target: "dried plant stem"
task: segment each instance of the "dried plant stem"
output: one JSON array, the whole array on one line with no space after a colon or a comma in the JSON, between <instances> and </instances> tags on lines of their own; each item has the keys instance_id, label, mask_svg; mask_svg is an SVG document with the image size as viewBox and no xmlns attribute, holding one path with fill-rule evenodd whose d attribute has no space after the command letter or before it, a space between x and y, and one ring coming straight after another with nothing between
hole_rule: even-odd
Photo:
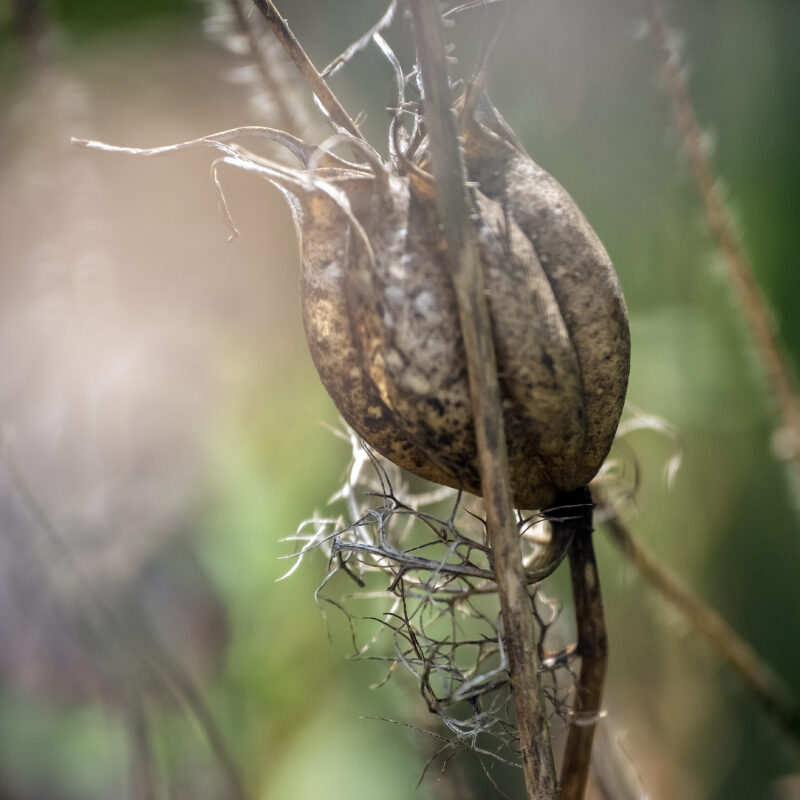
<instances>
[{"instance_id":1,"label":"dried plant stem","mask_svg":"<svg viewBox=\"0 0 800 800\"><path fill-rule=\"evenodd\" d=\"M800 706L783 682L748 643L743 640L722 617L638 543L624 522L616 514L611 514L603 524L607 534L643 577L667 602L682 613L694 629L708 641L754 693L767 711L793 740L795 745L800 749Z\"/></svg>"},{"instance_id":2,"label":"dried plant stem","mask_svg":"<svg viewBox=\"0 0 800 800\"><path fill-rule=\"evenodd\" d=\"M607 666L607 640L604 612L597 565L592 540L592 502L588 487L558 498L555 508L545 514L550 519L554 535L571 535L571 544L568 552L578 635L578 653L581 658L581 668L577 688L576 703L569 729L561 771L561 785L559 800L583 800L588 780L595 730L601 714L601 706Z\"/></svg>"},{"instance_id":3,"label":"dried plant stem","mask_svg":"<svg viewBox=\"0 0 800 800\"><path fill-rule=\"evenodd\" d=\"M703 203L710 230L727 265L729 277L741 304L744 318L757 350L768 384L790 444L785 456L792 466L792 477L796 489L800 492L800 396L795 378L777 336L770 307L754 276L752 265L737 235L722 192L703 143L703 132L699 124L678 57L669 42L663 18L657 0L644 0L651 33L662 61L662 70L673 113L682 137L682 145L690 165L695 183Z\"/></svg>"},{"instance_id":4,"label":"dried plant stem","mask_svg":"<svg viewBox=\"0 0 800 800\"><path fill-rule=\"evenodd\" d=\"M498 588L527 792L531 800L555 800L556 779L547 718L538 671L538 654L530 596L526 587L508 471L502 411L491 327L479 259L469 221L469 203L465 186L465 172L452 105L441 20L437 3L426 0L409 0L424 91L424 113L429 136L437 206L447 245L447 256L457 298L461 328L466 353L488 530Z\"/></svg>"},{"instance_id":5,"label":"dried plant stem","mask_svg":"<svg viewBox=\"0 0 800 800\"><path fill-rule=\"evenodd\" d=\"M253 0L255 5L263 15L274 34L296 66L334 124L348 134L364 142L363 137L352 120L315 67L284 19L279 12L272 0Z\"/></svg>"}]
</instances>

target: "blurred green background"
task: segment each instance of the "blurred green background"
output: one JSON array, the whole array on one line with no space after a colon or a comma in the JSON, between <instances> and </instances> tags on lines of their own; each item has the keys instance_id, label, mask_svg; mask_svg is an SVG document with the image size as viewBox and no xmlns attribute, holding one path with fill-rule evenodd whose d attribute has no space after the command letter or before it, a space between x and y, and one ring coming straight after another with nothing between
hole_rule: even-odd
<instances>
[{"instance_id":1,"label":"blurred green background","mask_svg":"<svg viewBox=\"0 0 800 800\"><path fill-rule=\"evenodd\" d=\"M421 734L368 716L429 724L420 698L403 679L371 691L381 668L350 661L347 631L333 619L330 637L313 595L327 568L321 555L279 584L292 545L280 541L327 502L346 470L348 451L320 422L337 423L305 350L299 318L294 228L279 195L250 177L225 172L224 185L241 237L228 245L208 171L212 156L202 151L143 161L70 148L72 134L138 147L170 143L238 125L266 123L249 101L239 58L214 38L209 7L193 0L125 3L66 0L47 3L48 45L38 50L18 25L13 2L0 2L0 304L0 423L33 491L77 556L77 567L37 529L7 470L0 467L0 634L0 799L135 797L138 708L146 708L163 797L229 797L219 766L185 706L143 685L135 657L109 634L85 597L87 581L128 611L144 641L153 636L190 671L217 721L252 798L489 798L495 793L469 755L458 755L442 779L439 764L414 788L436 744ZM536 159L568 188L601 237L617 267L631 316L633 353L629 402L674 424L684 445L683 466L669 489L662 474L675 442L649 431L629 437L643 473L634 526L645 543L727 618L800 695L800 504L770 446L776 424L759 365L690 180L639 4L625 0L530 0L505 36L489 85L493 100ZM602 535L597 536L612 648L607 695L608 723L635 764L649 798L800 798L800 765L796 752L717 656L646 588ZM800 223L800 6L792 0L670 0L664 10L680 41L700 122L713 140L713 158L790 360L800 370ZM382 13L381 3L296 1L281 8L318 67L327 63ZM378 55L366 51L332 81L350 113L367 112L363 129L376 144L384 141L393 77ZM468 70L481 11L464 15L457 57ZM500 774L505 791L519 798L519 782Z\"/></svg>"}]
</instances>

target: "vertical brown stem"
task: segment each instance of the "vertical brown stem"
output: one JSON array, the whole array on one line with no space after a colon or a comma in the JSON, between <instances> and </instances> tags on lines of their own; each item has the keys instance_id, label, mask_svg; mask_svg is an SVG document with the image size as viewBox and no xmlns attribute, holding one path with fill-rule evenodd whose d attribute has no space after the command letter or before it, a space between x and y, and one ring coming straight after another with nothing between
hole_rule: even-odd
<instances>
[{"instance_id":1,"label":"vertical brown stem","mask_svg":"<svg viewBox=\"0 0 800 800\"><path fill-rule=\"evenodd\" d=\"M538 671L538 658L530 595L526 587L507 464L506 444L492 333L480 264L469 220L470 205L465 186L465 171L452 104L440 14L437 3L430 0L411 0L410 4L424 92L425 120L429 135L431 163L434 175L437 207L447 246L447 257L455 289L467 361L483 493L487 512L487 524L496 575L527 790L530 800L555 800L556 779L545 706Z\"/></svg>"},{"instance_id":2,"label":"vertical brown stem","mask_svg":"<svg viewBox=\"0 0 800 800\"><path fill-rule=\"evenodd\" d=\"M574 533L568 554L572 584L578 636L578 652L581 658L581 668L578 682L574 717L570 724L561 772L561 788L559 800L583 800L588 780L595 729L600 715L607 663L607 637L598 570L592 540L592 500L587 487L559 497L556 505L545 514L550 520L556 534L556 527L570 527Z\"/></svg>"}]
</instances>

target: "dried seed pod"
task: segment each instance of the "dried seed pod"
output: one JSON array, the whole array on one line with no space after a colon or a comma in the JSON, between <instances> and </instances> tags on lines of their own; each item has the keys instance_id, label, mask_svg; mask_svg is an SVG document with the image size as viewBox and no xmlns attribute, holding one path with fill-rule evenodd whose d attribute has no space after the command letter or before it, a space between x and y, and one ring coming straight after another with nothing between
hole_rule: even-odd
<instances>
[{"instance_id":1,"label":"dried seed pod","mask_svg":"<svg viewBox=\"0 0 800 800\"><path fill-rule=\"evenodd\" d=\"M429 180L416 168L401 176L402 164L385 166L372 156L369 168L328 158L321 168L301 171L271 166L269 178L288 195L301 240L303 319L312 356L326 389L349 424L376 450L416 475L478 494L480 482L466 364L454 290L443 258L444 246ZM624 303L608 255L568 194L523 151L486 100L465 132L465 153L471 182L476 239L487 292L501 388L512 485L516 506L534 509L549 504L558 492L572 490L591 480L608 452L620 416L627 381L629 341Z\"/></svg>"}]
</instances>

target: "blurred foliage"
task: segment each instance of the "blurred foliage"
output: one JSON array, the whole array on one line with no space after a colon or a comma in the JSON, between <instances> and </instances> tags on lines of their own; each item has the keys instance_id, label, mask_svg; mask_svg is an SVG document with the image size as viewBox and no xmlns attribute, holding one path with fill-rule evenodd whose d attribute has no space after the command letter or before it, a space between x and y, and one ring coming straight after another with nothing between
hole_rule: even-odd
<instances>
[{"instance_id":1,"label":"blurred foliage","mask_svg":"<svg viewBox=\"0 0 800 800\"><path fill-rule=\"evenodd\" d=\"M617 267L632 317L633 361L629 399L637 406L676 425L686 449L683 466L670 490L661 473L675 443L643 431L630 438L643 470L636 527L646 543L714 605L800 694L798 502L770 451L771 403L691 183L638 5L626 0L537 0L523 5L500 48L490 83L491 96L536 159L567 187L602 238ZM204 689L217 719L256 797L395 798L449 796L437 764L416 794L414 787L433 745L423 734L361 716L376 715L424 725L422 702L399 681L371 693L381 669L346 661L348 632L331 616L331 642L312 594L326 571L321 557L279 584L291 546L279 541L326 503L346 465L347 451L318 421L336 421L303 348L294 309L290 221L266 189L263 210L240 200L242 180L231 177L229 195L245 241L254 242L252 272L228 263L222 247L204 262L211 241L224 241L204 158L179 160L159 180L151 201L172 203L170 214L187 205L206 238L186 236L151 253L145 243L167 225L142 197L128 209L132 227L119 229L150 281L133 268L119 279L139 314L173 316L220 371L227 390L208 434L210 497L195 511L194 544L226 608L231 631L223 669ZM791 360L800 371L799 253L800 133L800 6L793 0L671 0L666 6L669 23L681 36L698 117L714 141L713 157ZM755 703L712 653L639 582L599 534L598 550L608 608L611 660L606 705L652 797L766 799L776 778L800 771L796 756ZM230 64L202 35L202 7L191 0L125 3L54 0L48 6L64 28L65 60L98 97L104 113L118 104L122 122L96 133L152 130L143 146L253 121L240 91L221 80ZM127 748L121 723L97 703L68 708L0 684L0 796L61 798L126 796ZM376 3L296 0L282 9L318 66L327 63L383 11ZM174 796L224 796L212 758L186 711L168 707L154 736L161 770L182 763L184 784ZM393 85L390 71L375 53L365 53L333 80L350 112L368 111L364 131L381 144ZM12 31L9 0L0 5L1 131L8 131L33 91L25 50ZM208 105L176 107L171 116L146 117L170 82L189 98L205 93ZM467 73L481 22L481 11L465 16L456 56ZM147 174L147 165L125 166L98 160L110 182ZM482 797L492 793L478 767L463 755L455 761ZM0 156L2 169L11 171L20 134ZM10 284L21 259L4 259L1 274ZM259 248L272 254L269 265L258 260ZM14 205L6 194L4 212L14 218ZM401 56L411 51L397 36Z\"/></svg>"}]
</instances>

